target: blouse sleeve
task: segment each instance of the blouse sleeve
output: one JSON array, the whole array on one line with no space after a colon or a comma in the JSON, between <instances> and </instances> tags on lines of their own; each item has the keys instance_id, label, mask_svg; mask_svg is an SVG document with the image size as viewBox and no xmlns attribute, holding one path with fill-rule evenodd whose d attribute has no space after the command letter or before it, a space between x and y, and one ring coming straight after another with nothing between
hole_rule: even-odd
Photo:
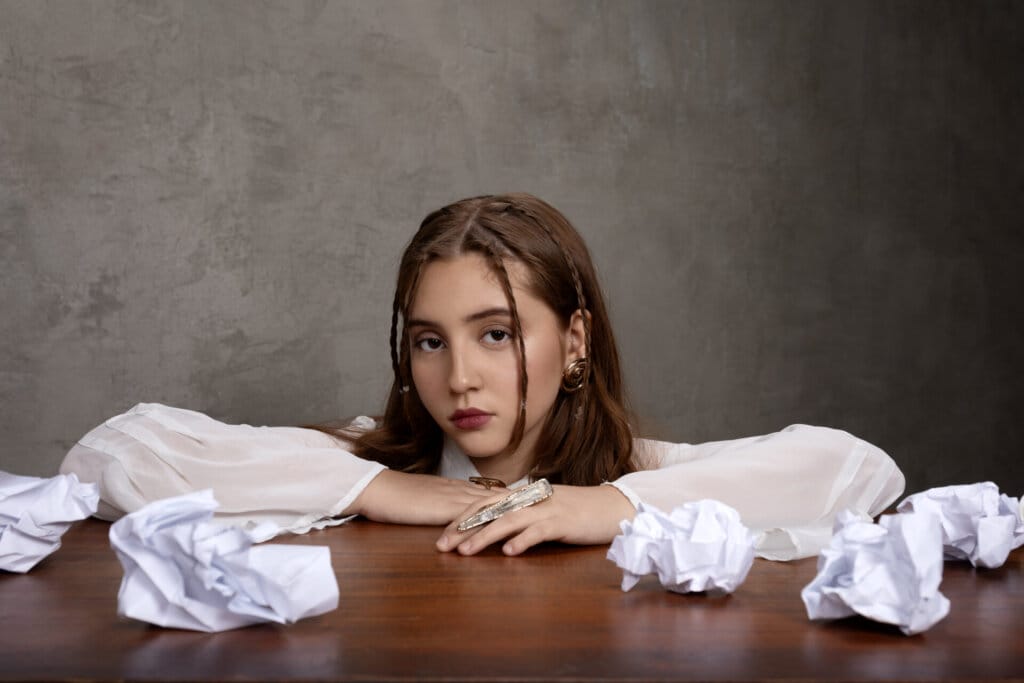
<instances>
[{"instance_id":1,"label":"blouse sleeve","mask_svg":"<svg viewBox=\"0 0 1024 683\"><path fill-rule=\"evenodd\" d=\"M345 522L340 516L385 466L357 457L345 449L345 442L320 431L289 427L258 427L222 423L201 413L155 404L140 404L123 414L112 418L83 436L64 458L60 473L76 473L81 481L99 483L101 500L97 516L112 520L159 499L210 488L220 505L214 517L225 522L249 527L269 520L285 531L300 533Z\"/></svg>"},{"instance_id":2,"label":"blouse sleeve","mask_svg":"<svg viewBox=\"0 0 1024 683\"><path fill-rule=\"evenodd\" d=\"M609 483L619 489L635 505L644 502L666 511L686 502L707 498L719 500L738 510L744 523L758 534L757 555L770 559L786 560L815 555L829 542L836 513L846 508L872 517L881 513L904 492L904 475L884 451L844 431L796 424L779 432L763 436L693 445L637 440L638 461L642 469Z\"/></svg>"}]
</instances>

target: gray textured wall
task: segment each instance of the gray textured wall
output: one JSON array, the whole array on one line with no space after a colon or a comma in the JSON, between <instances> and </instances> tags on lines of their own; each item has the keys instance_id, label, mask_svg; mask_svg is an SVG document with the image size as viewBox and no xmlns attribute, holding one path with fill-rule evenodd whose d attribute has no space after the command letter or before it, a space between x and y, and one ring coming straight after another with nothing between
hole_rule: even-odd
<instances>
[{"instance_id":1,"label":"gray textured wall","mask_svg":"<svg viewBox=\"0 0 1024 683\"><path fill-rule=\"evenodd\" d=\"M0 2L0 468L48 476L80 433L141 399L197 408L229 420L286 425L379 409L389 374L386 340L393 273L400 249L426 211L459 197L490 191L531 190L563 209L587 237L603 273L638 414L663 439L701 441L770 431L796 421L844 427L886 448L907 471L911 488L992 478L1014 495L1024 492L1022 354L1024 3L899 2L364 2Z\"/></svg>"}]
</instances>

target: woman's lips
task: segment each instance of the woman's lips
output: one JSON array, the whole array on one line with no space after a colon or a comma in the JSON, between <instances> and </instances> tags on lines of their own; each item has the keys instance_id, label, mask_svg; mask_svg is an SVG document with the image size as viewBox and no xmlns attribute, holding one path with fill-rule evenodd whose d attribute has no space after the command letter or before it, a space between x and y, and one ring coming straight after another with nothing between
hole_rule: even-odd
<instances>
[{"instance_id":1,"label":"woman's lips","mask_svg":"<svg viewBox=\"0 0 1024 683\"><path fill-rule=\"evenodd\" d=\"M449 420L460 430L468 431L478 429L482 427L488 423L493 415L477 409L467 409L465 410L457 410L449 416Z\"/></svg>"}]
</instances>

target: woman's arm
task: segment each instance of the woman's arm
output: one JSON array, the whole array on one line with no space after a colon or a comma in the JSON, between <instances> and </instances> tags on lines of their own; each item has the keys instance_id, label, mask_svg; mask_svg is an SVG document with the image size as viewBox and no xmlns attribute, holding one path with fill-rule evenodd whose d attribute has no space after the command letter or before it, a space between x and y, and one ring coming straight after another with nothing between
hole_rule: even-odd
<instances>
[{"instance_id":1,"label":"woman's arm","mask_svg":"<svg viewBox=\"0 0 1024 683\"><path fill-rule=\"evenodd\" d=\"M359 514L371 520L390 523L424 525L446 525L469 508L476 508L500 492L508 493L506 489L489 489L463 480L449 479L433 475L407 473L384 469L362 491L351 506L345 510L345 514Z\"/></svg>"},{"instance_id":2,"label":"woman's arm","mask_svg":"<svg viewBox=\"0 0 1024 683\"><path fill-rule=\"evenodd\" d=\"M82 437L66 456L60 471L78 474L80 481L100 483L101 501L99 516L112 520L156 500L210 487L220 505L215 516L236 525L272 521L284 530L299 533L339 521L342 515L360 514L376 520L396 523L446 525L473 503L496 493L464 481L396 472L347 452L345 443L319 431L287 427L258 427L224 423L198 412L155 404L140 404L125 413L111 418Z\"/></svg>"},{"instance_id":3,"label":"woman's arm","mask_svg":"<svg viewBox=\"0 0 1024 683\"><path fill-rule=\"evenodd\" d=\"M638 457L648 470L631 473L606 486L590 487L555 486L551 499L505 516L487 525L460 534L455 527L479 507L468 509L447 528L437 544L440 550L472 554L493 543L508 539L502 551L515 555L540 542L550 540L586 544L608 544L619 531L619 522L634 517L636 504L642 501L668 512L677 505L706 498L717 499L737 509L746 525L759 534L758 555L773 559L793 559L817 554L830 538L834 514L845 508L873 516L880 513L903 493L904 477L890 457L878 448L847 433L832 429L796 425L770 435L696 445L649 442L639 444Z\"/></svg>"},{"instance_id":4,"label":"woman's arm","mask_svg":"<svg viewBox=\"0 0 1024 683\"><path fill-rule=\"evenodd\" d=\"M711 497L736 508L746 526L759 533L758 554L773 559L793 559L817 554L830 540L834 517L840 510L849 509L870 516L879 515L904 492L904 476L892 459L881 449L844 431L796 424L779 432L758 437L690 446L648 441L655 469L629 474L612 483L636 504L641 501L668 512L680 503Z\"/></svg>"}]
</instances>

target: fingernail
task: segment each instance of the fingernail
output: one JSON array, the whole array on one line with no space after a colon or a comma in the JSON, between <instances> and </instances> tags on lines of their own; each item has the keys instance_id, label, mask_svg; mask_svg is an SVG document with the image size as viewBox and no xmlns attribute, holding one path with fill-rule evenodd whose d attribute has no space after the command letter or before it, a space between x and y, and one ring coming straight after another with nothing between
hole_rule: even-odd
<instances>
[{"instance_id":1,"label":"fingernail","mask_svg":"<svg viewBox=\"0 0 1024 683\"><path fill-rule=\"evenodd\" d=\"M514 549L511 543L510 543L503 545L503 553L507 555L515 554L514 553Z\"/></svg>"},{"instance_id":2,"label":"fingernail","mask_svg":"<svg viewBox=\"0 0 1024 683\"><path fill-rule=\"evenodd\" d=\"M448 551L450 544L450 540L446 535L442 535L437 541L436 546L439 550L444 551Z\"/></svg>"}]
</instances>

